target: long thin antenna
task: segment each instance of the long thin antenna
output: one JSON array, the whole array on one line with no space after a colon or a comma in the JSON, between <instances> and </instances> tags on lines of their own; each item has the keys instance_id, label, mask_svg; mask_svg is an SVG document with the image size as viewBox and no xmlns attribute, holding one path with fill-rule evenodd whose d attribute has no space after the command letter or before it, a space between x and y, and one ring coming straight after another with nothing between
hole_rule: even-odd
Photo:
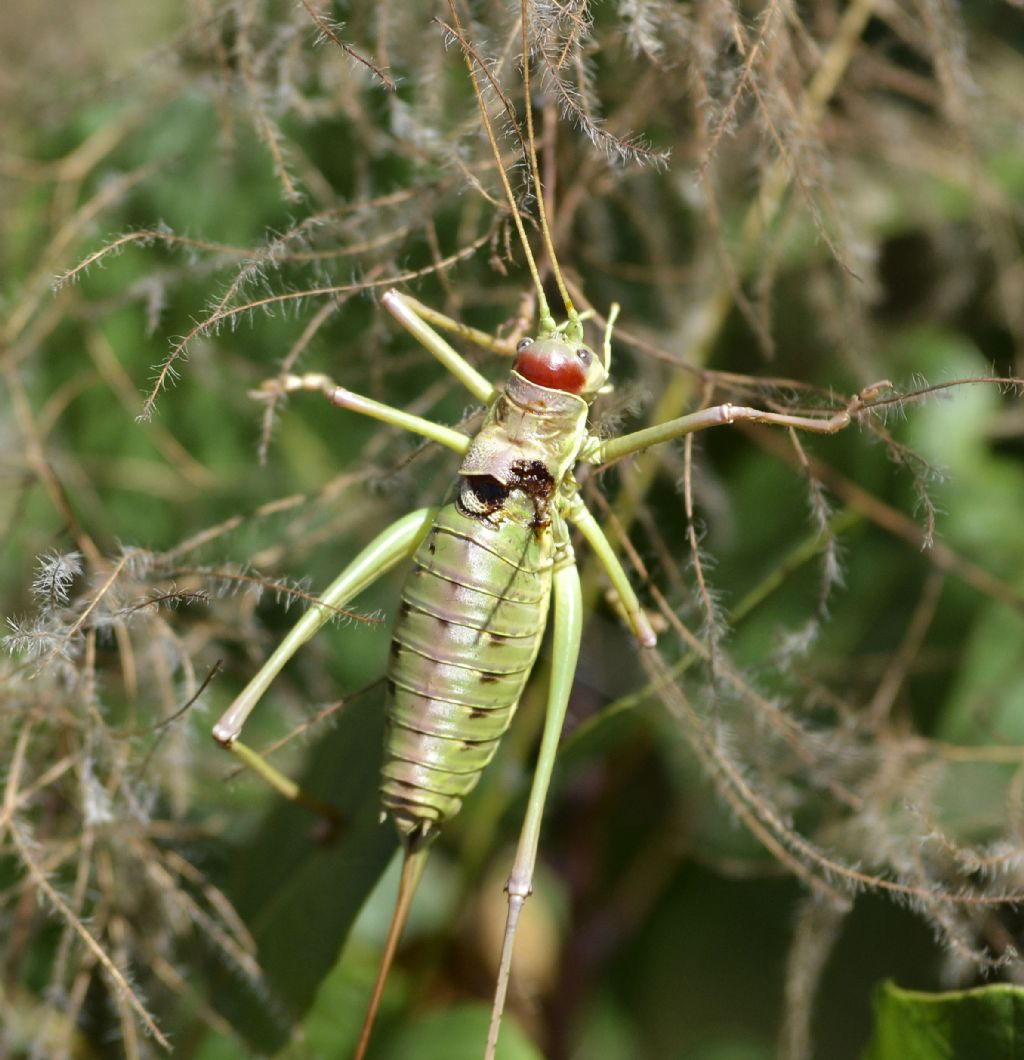
<instances>
[{"instance_id":1,"label":"long thin antenna","mask_svg":"<svg viewBox=\"0 0 1024 1060\"><path fill-rule=\"evenodd\" d=\"M447 0L457 38L462 48L474 93L499 174L525 254L538 297L539 337L547 337L555 332L555 322L543 291L540 274L528 240L526 231L501 159L501 155L477 78L472 50L464 34L454 0ZM536 175L536 158L534 150L532 127L532 114L527 100L531 163L532 170ZM546 244L551 255L550 243L539 185L535 175L535 184L541 209L542 229L546 235ZM557 265L552 258L560 290L564 290ZM482 61L477 57L477 62L486 76L490 76Z\"/></svg>"},{"instance_id":2,"label":"long thin antenna","mask_svg":"<svg viewBox=\"0 0 1024 1060\"><path fill-rule=\"evenodd\" d=\"M571 342L582 341L582 327L563 278L555 251L548 221L542 188L536 151L531 93L529 36L528 29L528 0L521 0L521 26L523 58L523 79L529 160L542 233L551 264L554 277L564 304L569 323L566 333Z\"/></svg>"}]
</instances>

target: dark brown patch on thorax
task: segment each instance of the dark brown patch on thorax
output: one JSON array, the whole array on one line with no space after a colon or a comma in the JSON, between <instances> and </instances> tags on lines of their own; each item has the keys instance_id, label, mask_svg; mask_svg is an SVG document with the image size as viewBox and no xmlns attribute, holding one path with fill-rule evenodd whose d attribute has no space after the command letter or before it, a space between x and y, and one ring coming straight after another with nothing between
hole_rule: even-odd
<instances>
[{"instance_id":1,"label":"dark brown patch on thorax","mask_svg":"<svg viewBox=\"0 0 1024 1060\"><path fill-rule=\"evenodd\" d=\"M513 487L521 490L530 500L534 508L534 517L531 523L532 529L539 530L550 526L549 502L555 486L554 479L548 469L540 460L515 461L510 468Z\"/></svg>"}]
</instances>

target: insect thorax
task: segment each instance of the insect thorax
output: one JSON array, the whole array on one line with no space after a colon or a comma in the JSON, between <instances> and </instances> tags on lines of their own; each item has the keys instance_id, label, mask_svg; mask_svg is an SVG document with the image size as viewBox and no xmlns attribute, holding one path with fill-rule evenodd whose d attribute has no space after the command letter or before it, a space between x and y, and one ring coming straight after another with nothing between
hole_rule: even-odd
<instances>
[{"instance_id":1,"label":"insect thorax","mask_svg":"<svg viewBox=\"0 0 1024 1060\"><path fill-rule=\"evenodd\" d=\"M474 439L459 469L461 475L489 475L508 486L510 469L514 463L538 461L546 467L554 482L560 483L573 466L586 437L586 422L589 406L584 400L574 395L537 386L513 371L505 390L498 395L489 409L482 427Z\"/></svg>"},{"instance_id":2,"label":"insect thorax","mask_svg":"<svg viewBox=\"0 0 1024 1060\"><path fill-rule=\"evenodd\" d=\"M577 396L539 386L512 371L506 389L497 396L460 467L459 507L468 515L484 518L509 518L539 528L549 525L548 505L575 464L586 436L587 402Z\"/></svg>"}]
</instances>

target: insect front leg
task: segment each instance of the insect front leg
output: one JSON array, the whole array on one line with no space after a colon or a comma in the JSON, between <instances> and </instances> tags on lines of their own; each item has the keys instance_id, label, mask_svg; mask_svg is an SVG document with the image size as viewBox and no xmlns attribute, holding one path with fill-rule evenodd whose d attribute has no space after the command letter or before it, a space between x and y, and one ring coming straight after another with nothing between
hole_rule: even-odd
<instances>
[{"instance_id":1,"label":"insect front leg","mask_svg":"<svg viewBox=\"0 0 1024 1060\"><path fill-rule=\"evenodd\" d=\"M436 321L441 315L429 310L420 303L394 289L390 289L381 297L381 303L388 312L479 400L486 405L491 405L495 395L495 389L491 383L465 360L428 322L425 315ZM486 345L490 344L490 337L481 332L452 322L452 330L475 342L481 337L487 340Z\"/></svg>"},{"instance_id":2,"label":"insect front leg","mask_svg":"<svg viewBox=\"0 0 1024 1060\"><path fill-rule=\"evenodd\" d=\"M527 295L527 300L531 305L526 312L522 310L518 315L522 322L521 328L508 337L499 338L455 319L406 294L390 290L383 298L388 299L396 294L406 308L426 323L442 330L450 332L485 349L504 356L513 356L516 351L516 344L529 322L532 315L532 299ZM399 319L394 310L386 306Z\"/></svg>"},{"instance_id":3,"label":"insect front leg","mask_svg":"<svg viewBox=\"0 0 1024 1060\"><path fill-rule=\"evenodd\" d=\"M552 587L553 631L551 676L543 734L526 813L511 874L507 883L508 911L485 1057L493 1060L508 988L514 940L521 912L532 888L542 817L578 659L582 629L582 598L578 570L570 551L560 565L556 563Z\"/></svg>"},{"instance_id":4,"label":"insect front leg","mask_svg":"<svg viewBox=\"0 0 1024 1060\"><path fill-rule=\"evenodd\" d=\"M337 816L333 808L302 791L296 784L273 767L258 753L238 740L246 720L273 680L296 651L353 598L401 561L412 555L429 529L436 513L434 507L418 510L397 520L362 550L284 638L270 657L218 721L212 730L214 739L237 756L286 798L301 802L333 819Z\"/></svg>"}]
</instances>

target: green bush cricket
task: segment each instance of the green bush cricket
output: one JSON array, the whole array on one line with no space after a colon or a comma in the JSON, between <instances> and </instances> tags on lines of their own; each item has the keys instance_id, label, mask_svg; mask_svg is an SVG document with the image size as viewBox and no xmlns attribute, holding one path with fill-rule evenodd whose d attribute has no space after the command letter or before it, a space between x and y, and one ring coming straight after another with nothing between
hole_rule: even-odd
<instances>
[{"instance_id":1,"label":"green bush cricket","mask_svg":"<svg viewBox=\"0 0 1024 1060\"><path fill-rule=\"evenodd\" d=\"M527 809L507 889L508 912L485 1056L493 1058L508 987L517 923L533 882L542 816L578 658L582 626L582 597L570 531L576 530L599 561L614 593L618 610L642 649L654 648L657 635L605 533L581 498L573 470L579 464L600 466L713 426L749 421L828 435L846 428L884 383L869 386L831 417L800 416L729 404L715 405L640 431L605 440L587 429L590 406L610 382L612 333L619 306L610 308L599 352L584 341L584 316L573 305L555 255L536 158L528 64L524 64L526 143L544 245L566 314L557 324L546 300L539 269L502 163L469 49L459 30L481 115L533 281L538 310L537 335L518 340L515 364L504 387L495 387L450 345L439 328L494 350L500 341L454 321L393 288L382 296L381 305L487 409L475 437L351 392L321 373L291 374L265 382L261 397L306 390L321 392L335 405L416 433L461 455L454 499L440 507L423 508L398 519L362 550L290 632L213 728L214 737L286 796L325 809L238 740L247 716L292 655L353 598L394 567L412 561L394 628L386 676L388 724L381 783L382 811L395 822L403 850L403 867L395 911L356 1055L364 1057L392 959L431 843L477 782L511 721L538 652L550 613L553 659L543 734Z\"/></svg>"}]
</instances>

